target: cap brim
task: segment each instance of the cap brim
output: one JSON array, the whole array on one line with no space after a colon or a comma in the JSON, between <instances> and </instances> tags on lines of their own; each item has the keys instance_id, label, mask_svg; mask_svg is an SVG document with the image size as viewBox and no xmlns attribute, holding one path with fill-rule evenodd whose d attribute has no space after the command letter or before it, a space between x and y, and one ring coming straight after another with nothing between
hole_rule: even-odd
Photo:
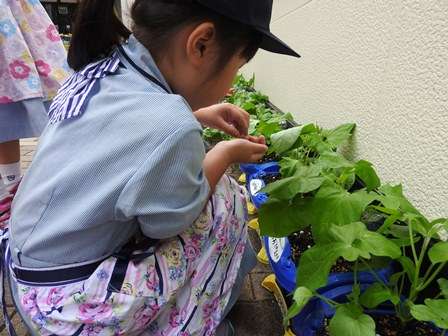
<instances>
[{"instance_id":1,"label":"cap brim","mask_svg":"<svg viewBox=\"0 0 448 336\"><path fill-rule=\"evenodd\" d=\"M262 35L262 41L260 47L262 49L275 53L292 56L295 57L300 58L301 56L281 40L270 32L268 31L262 30L258 30Z\"/></svg>"}]
</instances>

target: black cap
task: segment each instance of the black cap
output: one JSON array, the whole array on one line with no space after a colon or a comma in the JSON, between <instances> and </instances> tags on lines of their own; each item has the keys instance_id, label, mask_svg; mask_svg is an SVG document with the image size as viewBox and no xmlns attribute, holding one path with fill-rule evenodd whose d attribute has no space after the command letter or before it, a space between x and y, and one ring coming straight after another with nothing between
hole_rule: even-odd
<instances>
[{"instance_id":1,"label":"black cap","mask_svg":"<svg viewBox=\"0 0 448 336\"><path fill-rule=\"evenodd\" d=\"M273 34L271 33L270 28L273 0L195 0L200 4L224 16L249 26L262 34L262 40L260 48L271 52L293 56L300 57L295 51Z\"/></svg>"}]
</instances>

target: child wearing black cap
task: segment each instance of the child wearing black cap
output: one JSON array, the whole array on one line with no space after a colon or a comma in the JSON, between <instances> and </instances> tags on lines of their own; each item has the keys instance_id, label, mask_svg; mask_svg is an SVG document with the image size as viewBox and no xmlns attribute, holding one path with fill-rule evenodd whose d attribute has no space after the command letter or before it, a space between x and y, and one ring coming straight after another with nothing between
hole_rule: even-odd
<instances>
[{"instance_id":1,"label":"child wearing black cap","mask_svg":"<svg viewBox=\"0 0 448 336\"><path fill-rule=\"evenodd\" d=\"M4 245L11 271L11 285L20 313L33 332L42 335L212 335L224 329L223 319L236 299L244 277L254 265L254 256L247 238L245 198L237 182L223 174L230 164L259 161L267 149L263 138L248 136L249 114L230 104L218 104L228 90L237 71L254 56L259 47L283 54L299 56L268 31L273 0L224 1L136 0L132 8L133 29L130 33L114 15L114 0L84 0L80 5L69 54L69 64L76 72L61 88L50 109L50 124L42 136L35 158L16 195L10 223L8 244ZM201 125L218 128L237 139L221 142L206 154L201 137Z\"/></svg>"}]
</instances>

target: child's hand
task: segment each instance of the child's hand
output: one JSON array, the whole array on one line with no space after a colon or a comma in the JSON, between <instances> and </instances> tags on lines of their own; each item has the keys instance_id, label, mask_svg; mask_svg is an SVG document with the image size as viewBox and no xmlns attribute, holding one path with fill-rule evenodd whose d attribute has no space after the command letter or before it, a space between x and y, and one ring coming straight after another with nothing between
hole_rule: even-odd
<instances>
[{"instance_id":1,"label":"child's hand","mask_svg":"<svg viewBox=\"0 0 448 336\"><path fill-rule=\"evenodd\" d=\"M251 142L261 144L266 145L266 141L264 136L263 135L259 136L252 136L248 135L248 136L244 137Z\"/></svg>"},{"instance_id":2,"label":"child's hand","mask_svg":"<svg viewBox=\"0 0 448 336\"><path fill-rule=\"evenodd\" d=\"M233 140L220 142L217 146L223 147L223 154L227 156L230 164L235 163L242 163L257 162L263 157L266 152L268 148L265 143L264 137L251 137L251 139L235 139Z\"/></svg>"},{"instance_id":3,"label":"child's hand","mask_svg":"<svg viewBox=\"0 0 448 336\"><path fill-rule=\"evenodd\" d=\"M268 148L265 143L264 137L246 136L246 139L236 139L228 141L223 141L219 143L207 153L203 165L205 174L212 190L213 190L220 179L231 164L238 163L256 162L260 160L266 152Z\"/></svg>"},{"instance_id":4,"label":"child's hand","mask_svg":"<svg viewBox=\"0 0 448 336\"><path fill-rule=\"evenodd\" d=\"M234 137L243 138L247 136L248 132L250 115L246 111L234 105L227 103L222 103L203 108L195 112L194 113L200 123L205 126L220 130Z\"/></svg>"}]
</instances>

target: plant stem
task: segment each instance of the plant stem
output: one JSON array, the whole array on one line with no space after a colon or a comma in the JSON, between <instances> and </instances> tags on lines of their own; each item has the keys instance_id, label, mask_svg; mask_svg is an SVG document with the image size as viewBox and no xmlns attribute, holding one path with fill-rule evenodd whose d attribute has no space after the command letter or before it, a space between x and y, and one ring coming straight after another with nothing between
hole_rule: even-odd
<instances>
[{"instance_id":1,"label":"plant stem","mask_svg":"<svg viewBox=\"0 0 448 336\"><path fill-rule=\"evenodd\" d=\"M431 275L429 279L425 281L422 285L417 288L418 291L422 291L423 290L428 286L430 285L433 280L434 282L434 280L444 267L446 266L447 262L443 262L445 263L441 263L432 275Z\"/></svg>"},{"instance_id":2,"label":"plant stem","mask_svg":"<svg viewBox=\"0 0 448 336\"><path fill-rule=\"evenodd\" d=\"M412 223L412 219L409 223L408 227L410 239L412 253L413 255L415 265L416 264L418 263L418 259L415 247L414 239L413 234Z\"/></svg>"},{"instance_id":3,"label":"plant stem","mask_svg":"<svg viewBox=\"0 0 448 336\"><path fill-rule=\"evenodd\" d=\"M330 299L329 299L324 296L317 293L316 292L315 296L325 302L333 308L335 308L338 304L339 306L339 303Z\"/></svg>"},{"instance_id":4,"label":"plant stem","mask_svg":"<svg viewBox=\"0 0 448 336\"><path fill-rule=\"evenodd\" d=\"M436 265L432 264L430 266L425 273L425 275L423 277L423 282L425 282L427 278L431 275L431 273L433 270L435 266Z\"/></svg>"},{"instance_id":5,"label":"plant stem","mask_svg":"<svg viewBox=\"0 0 448 336\"><path fill-rule=\"evenodd\" d=\"M398 296L400 299L403 291L405 281L405 277L404 275L401 277L399 291Z\"/></svg>"},{"instance_id":6,"label":"plant stem","mask_svg":"<svg viewBox=\"0 0 448 336\"><path fill-rule=\"evenodd\" d=\"M368 268L369 272L371 272L379 283L386 289L390 289L389 288L385 283L378 275L370 266L365 260L361 258L361 262Z\"/></svg>"},{"instance_id":7,"label":"plant stem","mask_svg":"<svg viewBox=\"0 0 448 336\"><path fill-rule=\"evenodd\" d=\"M409 300L414 301L419 291L421 291L419 283L419 278L421 266L430 242L430 237L425 237L420 254L417 260L416 265L414 280L411 285L411 290L409 298ZM414 246L415 251L415 247L412 239L412 246Z\"/></svg>"}]
</instances>

